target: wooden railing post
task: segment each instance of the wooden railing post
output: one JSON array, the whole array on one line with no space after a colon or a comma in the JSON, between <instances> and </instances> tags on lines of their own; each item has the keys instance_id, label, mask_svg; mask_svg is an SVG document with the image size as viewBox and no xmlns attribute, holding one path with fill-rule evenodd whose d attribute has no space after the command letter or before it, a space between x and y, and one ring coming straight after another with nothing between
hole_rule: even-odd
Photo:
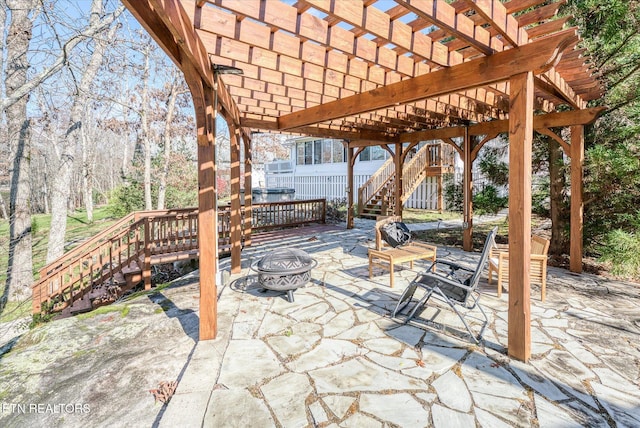
<instances>
[{"instance_id":1,"label":"wooden railing post","mask_svg":"<svg viewBox=\"0 0 640 428\"><path fill-rule=\"evenodd\" d=\"M143 270L142 274L144 283L145 290L151 290L151 246L153 241L151 237L151 227L150 222L152 218L146 217L144 223L144 257Z\"/></svg>"}]
</instances>

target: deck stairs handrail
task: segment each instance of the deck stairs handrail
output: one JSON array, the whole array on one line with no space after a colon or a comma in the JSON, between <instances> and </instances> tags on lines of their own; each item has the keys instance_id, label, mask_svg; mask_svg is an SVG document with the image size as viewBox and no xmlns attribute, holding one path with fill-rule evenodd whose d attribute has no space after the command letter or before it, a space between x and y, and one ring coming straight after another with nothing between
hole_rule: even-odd
<instances>
[{"instance_id":1,"label":"deck stairs handrail","mask_svg":"<svg viewBox=\"0 0 640 428\"><path fill-rule=\"evenodd\" d=\"M387 187L390 180L394 178L395 174L395 168L393 158L389 158L383 164L358 190L358 215L361 215L364 208L377 194Z\"/></svg>"},{"instance_id":2,"label":"deck stairs handrail","mask_svg":"<svg viewBox=\"0 0 640 428\"><path fill-rule=\"evenodd\" d=\"M441 173L444 168L453 168L455 160L455 151L451 145L440 143L438 144L427 144L422 147L403 165L402 180L403 191L400 204L404 204L412 194L433 169L439 169L435 174ZM393 189L395 185L395 165L391 157L358 189L358 215L362 215L367 206L371 201L378 200L383 204L383 212L385 203L390 209L395 203Z\"/></svg>"},{"instance_id":3,"label":"deck stairs handrail","mask_svg":"<svg viewBox=\"0 0 640 428\"><path fill-rule=\"evenodd\" d=\"M403 171L403 190L401 199L401 203L404 204L420 184L427 176L430 168L436 168L453 167L455 154L453 147L447 144L427 144L420 148L409 161L404 164Z\"/></svg>"},{"instance_id":4,"label":"deck stairs handrail","mask_svg":"<svg viewBox=\"0 0 640 428\"><path fill-rule=\"evenodd\" d=\"M151 265L195 258L199 256L198 228L198 208L144 211L130 214L40 270L40 277L32 286L32 311L36 314L42 311L57 312L71 306L70 310L75 310L74 303L84 299L90 309L95 295L111 297L126 290L119 285L125 283L129 290L143 279L146 290L151 287ZM252 230L256 232L320 222L324 222L326 217L326 199L314 199L253 204L251 212L252 220ZM221 253L231 249L230 233L230 209L221 207L218 211L218 247ZM247 215L243 207L240 214Z\"/></svg>"},{"instance_id":5,"label":"deck stairs handrail","mask_svg":"<svg viewBox=\"0 0 640 428\"><path fill-rule=\"evenodd\" d=\"M91 288L115 277L134 262L144 266L150 263L150 256L165 252L172 252L197 248L197 208L175 210L161 210L132 213L104 231L40 270L40 279L32 285L33 313L40 313L42 302L50 302L58 309L62 309L82 297Z\"/></svg>"}]
</instances>

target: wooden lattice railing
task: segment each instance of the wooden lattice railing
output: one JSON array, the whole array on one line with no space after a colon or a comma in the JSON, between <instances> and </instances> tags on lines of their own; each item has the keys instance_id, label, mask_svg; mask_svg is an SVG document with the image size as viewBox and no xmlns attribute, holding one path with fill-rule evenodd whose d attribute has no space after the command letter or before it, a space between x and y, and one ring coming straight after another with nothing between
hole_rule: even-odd
<instances>
[{"instance_id":1,"label":"wooden lattice railing","mask_svg":"<svg viewBox=\"0 0 640 428\"><path fill-rule=\"evenodd\" d=\"M438 144L429 144L422 147L404 164L402 174L403 180L402 205L406 202L427 175L437 175L442 173L446 170L453 170L455 159L455 149L447 144L442 143ZM363 211L368 203L377 198L383 205L387 204L390 208L395 203L393 187L395 178L395 166L391 157L358 189L358 215L362 215Z\"/></svg>"},{"instance_id":2,"label":"wooden lattice railing","mask_svg":"<svg viewBox=\"0 0 640 428\"><path fill-rule=\"evenodd\" d=\"M172 255L179 259L180 255L197 256L198 247L198 208L173 210L137 212L125 217L115 224L41 269L40 279L32 285L32 311L38 314L43 308L50 312L61 310L82 298L94 288L114 279L134 263L141 269L146 288L150 287L151 265L171 259L163 256ZM252 229L254 233L275 228L296 226L308 223L324 222L326 215L326 201L323 199L252 204ZM222 253L230 249L230 209L221 207L218 212L219 248Z\"/></svg>"},{"instance_id":3,"label":"wooden lattice railing","mask_svg":"<svg viewBox=\"0 0 640 428\"><path fill-rule=\"evenodd\" d=\"M386 188L389 182L395 175L395 168L393 158L389 158L358 190L358 215L361 215L364 208L382 189Z\"/></svg>"},{"instance_id":4,"label":"wooden lattice railing","mask_svg":"<svg viewBox=\"0 0 640 428\"><path fill-rule=\"evenodd\" d=\"M409 161L404 164L402 176L403 180L402 203L404 204L415 190L429 173L435 169L437 173L441 173L442 168L453 168L455 159L455 149L448 144L427 144L421 148Z\"/></svg>"}]
</instances>

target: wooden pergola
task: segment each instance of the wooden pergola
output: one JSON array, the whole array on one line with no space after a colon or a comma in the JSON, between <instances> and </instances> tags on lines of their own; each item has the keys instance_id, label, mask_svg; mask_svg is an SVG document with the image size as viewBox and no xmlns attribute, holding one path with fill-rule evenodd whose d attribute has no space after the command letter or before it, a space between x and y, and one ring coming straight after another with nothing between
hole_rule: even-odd
<instances>
[{"instance_id":1,"label":"wooden pergola","mask_svg":"<svg viewBox=\"0 0 640 428\"><path fill-rule=\"evenodd\" d=\"M551 2L544 0L458 0L450 3L438 0L122 0L127 7L183 72L193 97L197 125L199 178L200 312L200 338L204 340L216 337L216 298L217 218L215 176L215 116L219 113L229 124L231 147L231 170L232 272L240 270L240 149L245 145L246 207L250 210L251 130L293 133L345 140L350 178L357 151L372 145L381 145L394 154L399 194L404 153L420 141L437 139L453 144L464 162L464 247L471 250L472 215L471 196L471 165L483 144L501 133L509 133L509 223L510 279L508 333L508 354L526 362L531 353L529 260L531 227L531 154L534 129L557 140L571 160L571 270L580 272L582 261L582 183L584 152L584 125L593 122L602 110L585 108L587 101L600 97L601 89L579 43L577 28L567 28L569 17L556 16L565 0ZM570 128L568 143L551 129ZM353 187L350 183L349 200L353 205ZM235 69L241 69L243 74L226 74Z\"/></svg>"}]
</instances>

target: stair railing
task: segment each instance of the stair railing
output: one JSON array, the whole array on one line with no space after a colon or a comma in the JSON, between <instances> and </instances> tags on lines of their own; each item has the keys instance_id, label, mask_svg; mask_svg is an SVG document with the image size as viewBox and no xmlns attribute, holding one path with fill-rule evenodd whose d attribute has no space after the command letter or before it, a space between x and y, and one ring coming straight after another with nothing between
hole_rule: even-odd
<instances>
[{"instance_id":1,"label":"stair railing","mask_svg":"<svg viewBox=\"0 0 640 428\"><path fill-rule=\"evenodd\" d=\"M127 216L112 226L40 270L40 279L32 285L32 313L40 313L43 302L50 302L51 310L60 310L80 299L93 287L113 278L133 261L139 261L144 267L143 272L150 272L150 256L162 252L163 244L168 249L197 247L197 208L191 209L138 212Z\"/></svg>"},{"instance_id":2,"label":"stair railing","mask_svg":"<svg viewBox=\"0 0 640 428\"><path fill-rule=\"evenodd\" d=\"M361 215L363 210L367 203L371 201L381 189L385 187L390 179L392 179L395 175L395 168L393 158L389 158L358 190L358 215Z\"/></svg>"},{"instance_id":3,"label":"stair railing","mask_svg":"<svg viewBox=\"0 0 640 428\"><path fill-rule=\"evenodd\" d=\"M411 195L424 179L427 171L427 166L431 166L437 154L433 147L439 147L439 145L425 145L417 151L409 161L404 164L402 176L403 188L401 202L403 204L408 200Z\"/></svg>"}]
</instances>

